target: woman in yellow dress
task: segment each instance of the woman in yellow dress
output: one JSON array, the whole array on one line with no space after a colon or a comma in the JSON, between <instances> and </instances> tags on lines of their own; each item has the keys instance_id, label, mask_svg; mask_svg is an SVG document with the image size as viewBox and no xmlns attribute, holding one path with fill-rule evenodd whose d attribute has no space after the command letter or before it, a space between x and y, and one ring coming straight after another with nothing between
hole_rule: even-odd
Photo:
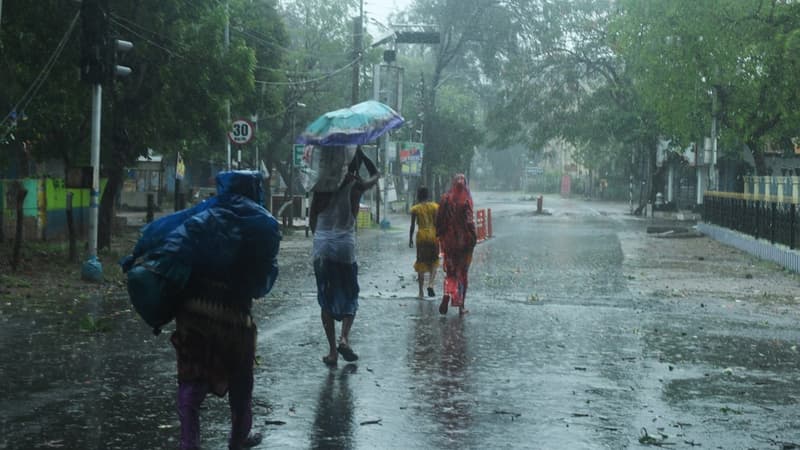
<instances>
[{"instance_id":1,"label":"woman in yellow dress","mask_svg":"<svg viewBox=\"0 0 800 450\"><path fill-rule=\"evenodd\" d=\"M416 235L416 260L413 268L418 274L418 281L419 289L418 298L423 299L424 273L429 273L427 292L429 297L435 297L433 286L434 280L439 264L439 250L436 236L435 219L438 208L438 203L430 201L429 190L425 187L420 187L417 192L417 202L411 209L411 221L409 237L409 247L414 248L413 238L416 224L420 225Z\"/></svg>"}]
</instances>

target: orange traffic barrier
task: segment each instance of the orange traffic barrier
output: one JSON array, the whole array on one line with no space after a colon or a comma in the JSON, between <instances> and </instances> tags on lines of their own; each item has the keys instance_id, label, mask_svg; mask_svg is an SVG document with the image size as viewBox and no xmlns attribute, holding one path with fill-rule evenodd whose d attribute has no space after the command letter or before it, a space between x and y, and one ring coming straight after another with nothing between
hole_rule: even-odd
<instances>
[{"instance_id":1,"label":"orange traffic barrier","mask_svg":"<svg viewBox=\"0 0 800 450\"><path fill-rule=\"evenodd\" d=\"M475 222L477 234L477 241L480 242L486 239L486 228L485 211L481 209L476 211L476 220Z\"/></svg>"}]
</instances>

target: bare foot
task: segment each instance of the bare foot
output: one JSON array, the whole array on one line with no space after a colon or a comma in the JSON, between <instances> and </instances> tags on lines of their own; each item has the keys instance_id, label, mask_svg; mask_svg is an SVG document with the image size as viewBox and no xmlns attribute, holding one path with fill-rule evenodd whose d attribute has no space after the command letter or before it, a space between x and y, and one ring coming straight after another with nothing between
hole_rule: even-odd
<instances>
[{"instance_id":1,"label":"bare foot","mask_svg":"<svg viewBox=\"0 0 800 450\"><path fill-rule=\"evenodd\" d=\"M327 355L322 357L322 361L328 366L331 367L335 367L337 364L338 354L334 353L333 355Z\"/></svg>"},{"instance_id":2,"label":"bare foot","mask_svg":"<svg viewBox=\"0 0 800 450\"><path fill-rule=\"evenodd\" d=\"M417 298L421 300L425 297L423 297L423 293L421 292L420 292L417 297Z\"/></svg>"},{"instance_id":3,"label":"bare foot","mask_svg":"<svg viewBox=\"0 0 800 450\"><path fill-rule=\"evenodd\" d=\"M459 314L462 315L469 313L469 310L465 309L464 307L460 307L459 310Z\"/></svg>"}]
</instances>

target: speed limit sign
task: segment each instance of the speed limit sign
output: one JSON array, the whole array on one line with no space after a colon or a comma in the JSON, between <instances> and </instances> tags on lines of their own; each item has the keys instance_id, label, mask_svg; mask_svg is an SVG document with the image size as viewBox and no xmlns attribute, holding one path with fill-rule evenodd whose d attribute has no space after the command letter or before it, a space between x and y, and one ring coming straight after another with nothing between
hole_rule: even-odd
<instances>
[{"instance_id":1,"label":"speed limit sign","mask_svg":"<svg viewBox=\"0 0 800 450\"><path fill-rule=\"evenodd\" d=\"M254 133L254 127L253 123L245 119L237 119L232 124L232 130L228 134L229 139L233 144L242 145L249 143L253 139Z\"/></svg>"}]
</instances>

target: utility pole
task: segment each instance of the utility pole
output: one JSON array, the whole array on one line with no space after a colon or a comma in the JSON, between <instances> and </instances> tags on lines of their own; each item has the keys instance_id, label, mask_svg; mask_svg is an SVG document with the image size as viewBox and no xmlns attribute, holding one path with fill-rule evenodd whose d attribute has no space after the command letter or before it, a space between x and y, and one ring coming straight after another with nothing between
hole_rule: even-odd
<instances>
[{"instance_id":1,"label":"utility pole","mask_svg":"<svg viewBox=\"0 0 800 450\"><path fill-rule=\"evenodd\" d=\"M132 50L133 43L118 39L110 39L108 0L83 0L81 7L81 41L80 70L81 80L92 86L92 101L90 143L90 161L92 168L92 182L90 195L89 234L88 238L89 256L81 270L81 278L90 281L102 281L103 273L101 264L97 257L99 219L100 151L100 143L102 108L102 85L112 80L116 76L126 76L132 72L128 66L116 65L118 53Z\"/></svg>"},{"instance_id":2,"label":"utility pole","mask_svg":"<svg viewBox=\"0 0 800 450\"><path fill-rule=\"evenodd\" d=\"M230 3L226 2L226 8L225 12L226 16L226 22L224 35L225 53L228 51L230 43L230 27L229 4ZM231 171L231 144L226 132L225 140L226 144L226 152L227 170ZM229 127L231 123L230 100L228 97L225 102L226 114L226 127Z\"/></svg>"},{"instance_id":3,"label":"utility pole","mask_svg":"<svg viewBox=\"0 0 800 450\"><path fill-rule=\"evenodd\" d=\"M353 68L352 81L351 104L355 104L358 103L359 97L360 65L363 42L363 0L361 0L359 16L354 19L353 26L353 44L354 50L353 55L354 61Z\"/></svg>"},{"instance_id":4,"label":"utility pole","mask_svg":"<svg viewBox=\"0 0 800 450\"><path fill-rule=\"evenodd\" d=\"M712 90L712 106L711 139L711 159L710 163L711 173L710 172L711 178L710 188L714 190L719 190L719 185L717 165L717 92L715 86Z\"/></svg>"},{"instance_id":5,"label":"utility pole","mask_svg":"<svg viewBox=\"0 0 800 450\"><path fill-rule=\"evenodd\" d=\"M224 34L224 50L226 55L230 45L230 25L229 2L226 0L225 8L226 22ZM227 162L227 170L231 171L231 144L226 131L225 135ZM228 97L225 102L226 112L226 127L231 127L231 109L230 100Z\"/></svg>"}]
</instances>

